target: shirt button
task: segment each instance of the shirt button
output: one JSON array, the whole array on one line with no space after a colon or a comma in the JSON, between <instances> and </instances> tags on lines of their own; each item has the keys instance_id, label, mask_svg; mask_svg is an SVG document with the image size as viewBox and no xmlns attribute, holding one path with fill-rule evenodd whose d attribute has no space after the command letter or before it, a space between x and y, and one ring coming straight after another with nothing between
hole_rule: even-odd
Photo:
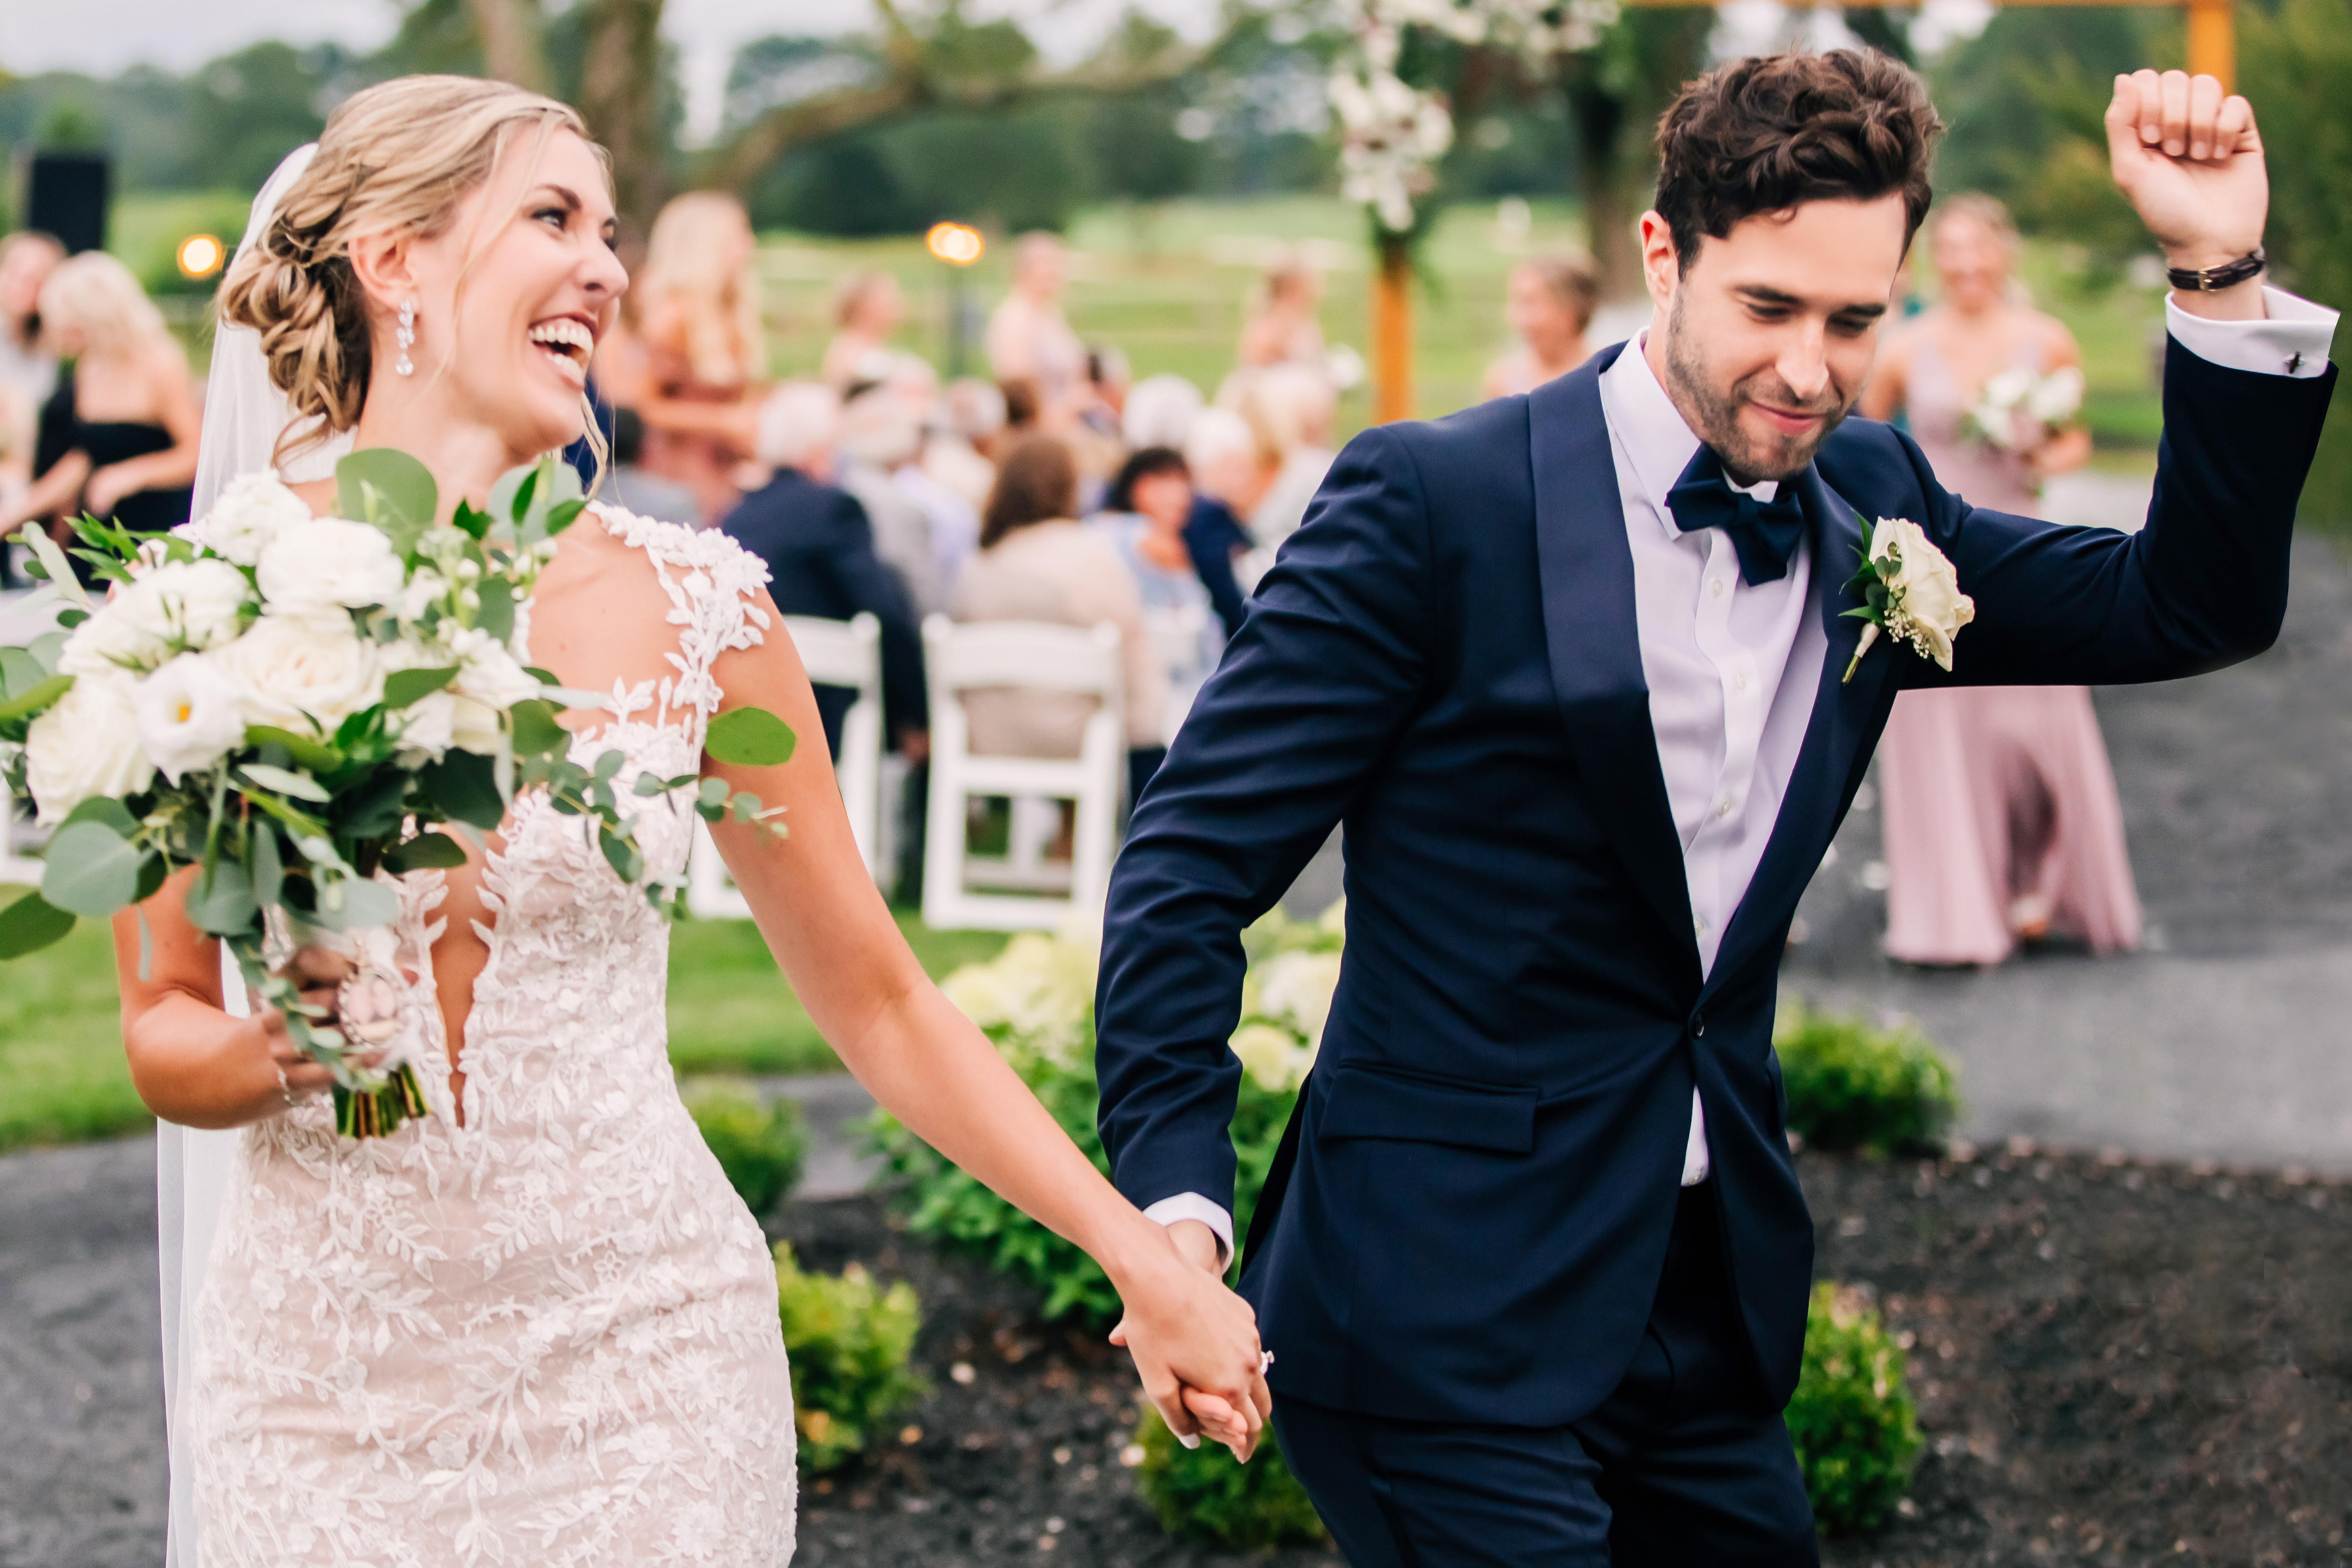
<instances>
[{"instance_id":1,"label":"shirt button","mask_svg":"<svg viewBox=\"0 0 2352 1568\"><path fill-rule=\"evenodd\" d=\"M1748 689L1749 683L1748 676L1743 673L1735 677L1735 689L1744 692Z\"/></svg>"},{"instance_id":2,"label":"shirt button","mask_svg":"<svg viewBox=\"0 0 2352 1568\"><path fill-rule=\"evenodd\" d=\"M1724 595L1727 590L1725 579L1719 577L1710 581L1710 594L1718 598Z\"/></svg>"},{"instance_id":3,"label":"shirt button","mask_svg":"<svg viewBox=\"0 0 2352 1568\"><path fill-rule=\"evenodd\" d=\"M1730 799L1727 798L1718 803L1716 814L1719 818L1727 816L1732 808L1732 803Z\"/></svg>"}]
</instances>

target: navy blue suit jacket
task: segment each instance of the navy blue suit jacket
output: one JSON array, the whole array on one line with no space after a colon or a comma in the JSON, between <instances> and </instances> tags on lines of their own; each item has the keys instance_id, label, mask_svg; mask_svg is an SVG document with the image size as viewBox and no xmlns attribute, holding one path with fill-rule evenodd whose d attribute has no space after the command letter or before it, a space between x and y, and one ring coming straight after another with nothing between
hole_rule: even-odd
<instances>
[{"instance_id":1,"label":"navy blue suit jacket","mask_svg":"<svg viewBox=\"0 0 2352 1568\"><path fill-rule=\"evenodd\" d=\"M2273 640L2284 613L2292 518L2332 384L2217 368L2175 345L2166 372L2166 437L2148 525L2139 533L2071 528L1974 508L1940 488L1918 447L1887 425L1850 419L1800 479L1828 637L1814 704L1789 791L1760 864L1704 982L1637 646L1632 562L1597 381L1614 352L1546 386L1436 422L1371 428L1343 451L1140 803L1110 887L1097 1006L1101 1128L1120 1191L1140 1206L1185 1191L1230 1199L1242 929L1271 906L1332 828L1344 822L1349 944L1319 1057L1243 1261L1280 1394L1389 1417L1551 1426L1581 1418L1621 1381L1650 1311L1677 1199L1694 1083L1702 1096L1738 1308L1766 1390L1781 1404L1798 1381L1814 1234L1784 1135L1784 1098L1770 1038L1779 962L1795 906L1849 804L1899 689L1943 683L2118 683L2182 677L2251 656ZM1917 521L1952 559L1978 616L1958 637L1954 678L1883 637L1842 685L1860 630L1844 582L1875 516Z\"/></svg>"}]
</instances>

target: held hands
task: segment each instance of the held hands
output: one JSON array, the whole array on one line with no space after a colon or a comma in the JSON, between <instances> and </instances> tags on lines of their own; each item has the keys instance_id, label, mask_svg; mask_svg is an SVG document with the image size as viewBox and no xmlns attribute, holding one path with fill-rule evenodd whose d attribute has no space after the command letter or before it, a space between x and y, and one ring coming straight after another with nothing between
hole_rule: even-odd
<instances>
[{"instance_id":1,"label":"held hands","mask_svg":"<svg viewBox=\"0 0 2352 1568\"><path fill-rule=\"evenodd\" d=\"M2260 247L2264 228L2269 194L2263 152L2250 104L2243 97L2226 94L2215 78L2145 69L2116 79L2114 98L2105 115L2114 178L2175 268L2204 269L2234 262ZM2240 286L2251 299L2259 301L2259 289Z\"/></svg>"},{"instance_id":2,"label":"held hands","mask_svg":"<svg viewBox=\"0 0 2352 1568\"><path fill-rule=\"evenodd\" d=\"M1246 1461L1272 1412L1271 1395L1264 1378L1264 1360L1252 1308L1224 1286L1215 1269L1213 1236L1206 1268L1164 1231L1145 1249L1143 1260L1118 1282L1127 1311L1109 1341L1130 1351L1147 1395L1179 1438L1213 1437Z\"/></svg>"}]
</instances>

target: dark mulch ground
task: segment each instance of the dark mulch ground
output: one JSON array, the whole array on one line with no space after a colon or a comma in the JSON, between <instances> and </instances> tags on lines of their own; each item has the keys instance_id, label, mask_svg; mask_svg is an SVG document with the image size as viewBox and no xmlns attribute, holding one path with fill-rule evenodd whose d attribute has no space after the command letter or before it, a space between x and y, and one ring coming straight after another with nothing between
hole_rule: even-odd
<instances>
[{"instance_id":1,"label":"dark mulch ground","mask_svg":"<svg viewBox=\"0 0 2352 1568\"><path fill-rule=\"evenodd\" d=\"M1877 1163L1807 1154L1800 1163L1821 1225L1820 1275L1874 1287L1892 1328L1911 1337L1912 1383L1928 1444L1906 1514L1877 1538L1829 1543L1831 1568L1932 1568L2057 1562L2318 1564L2352 1555L2352 1189L2291 1178L2125 1163L2024 1151L1958 1161ZM1242 1562L1174 1546L1162 1537L1119 1461L1135 1417L1134 1385L1124 1361L1088 1337L1038 1327L1028 1293L963 1261L941 1258L889 1229L877 1198L787 1205L773 1226L811 1267L835 1270L853 1258L916 1285L927 1310L919 1358L936 1386L882 1455L803 1493L801 1562L810 1568L1029 1563L1045 1554L1103 1568L1163 1568ZM1335 1563L1331 1553L1300 1552L1247 1560L1273 1568Z\"/></svg>"}]
</instances>

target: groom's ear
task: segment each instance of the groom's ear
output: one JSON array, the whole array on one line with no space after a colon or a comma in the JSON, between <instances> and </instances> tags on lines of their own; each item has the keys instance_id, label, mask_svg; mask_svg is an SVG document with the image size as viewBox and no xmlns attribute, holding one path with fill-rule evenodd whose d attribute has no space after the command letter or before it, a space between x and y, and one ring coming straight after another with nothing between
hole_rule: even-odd
<instances>
[{"instance_id":1,"label":"groom's ear","mask_svg":"<svg viewBox=\"0 0 2352 1568\"><path fill-rule=\"evenodd\" d=\"M396 309L401 301L414 298L419 289L414 264L416 236L405 230L355 237L347 247L353 276L374 306L387 311Z\"/></svg>"},{"instance_id":2,"label":"groom's ear","mask_svg":"<svg viewBox=\"0 0 2352 1568\"><path fill-rule=\"evenodd\" d=\"M1654 208L1644 213L1639 221L1638 231L1645 283L1654 306L1662 311L1666 310L1681 279L1681 263L1669 222Z\"/></svg>"}]
</instances>

